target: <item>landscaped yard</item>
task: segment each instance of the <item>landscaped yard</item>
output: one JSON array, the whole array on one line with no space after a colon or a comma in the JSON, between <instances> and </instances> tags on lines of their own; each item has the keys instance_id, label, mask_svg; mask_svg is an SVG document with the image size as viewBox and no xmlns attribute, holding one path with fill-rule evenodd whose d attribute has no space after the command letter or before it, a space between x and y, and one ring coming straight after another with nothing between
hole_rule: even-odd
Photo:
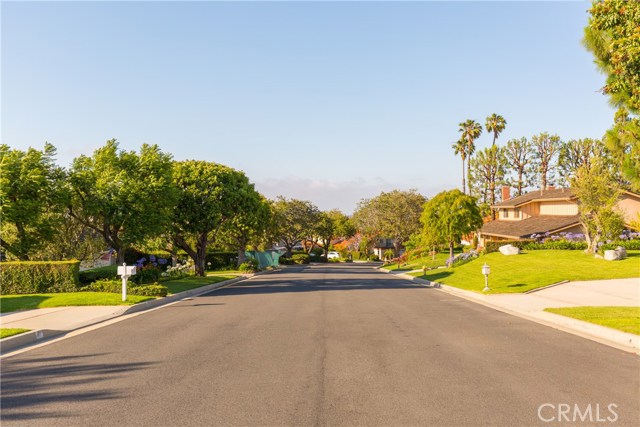
<instances>
[{"instance_id":1,"label":"landscaped yard","mask_svg":"<svg viewBox=\"0 0 640 427\"><path fill-rule=\"evenodd\" d=\"M23 333L29 331L29 329L13 328L0 328L0 339L5 338Z\"/></svg>"},{"instance_id":2,"label":"landscaped yard","mask_svg":"<svg viewBox=\"0 0 640 427\"><path fill-rule=\"evenodd\" d=\"M640 251L628 251L629 258L623 260L615 261L606 261L586 254L582 251L556 250L525 251L519 255L505 256L498 252L482 256L470 262L457 267L428 271L426 275L420 273L410 273L414 276L467 290L481 292L484 287L484 277L481 272L481 268L486 262L491 269L489 280L490 293L518 293L556 283L564 280L577 281L640 277Z\"/></svg>"},{"instance_id":3,"label":"landscaped yard","mask_svg":"<svg viewBox=\"0 0 640 427\"><path fill-rule=\"evenodd\" d=\"M444 266L449 256L449 252L438 252L435 257L434 261L431 256L425 257L410 261L405 265L403 264L399 269L397 263L387 265L380 268L390 271L405 270L409 271L413 270L422 269L424 265L428 268L431 268L440 266Z\"/></svg>"},{"instance_id":4,"label":"landscaped yard","mask_svg":"<svg viewBox=\"0 0 640 427\"><path fill-rule=\"evenodd\" d=\"M148 300L153 299L155 297L127 295L127 301L123 302L120 294L113 293L91 292L71 292L68 293L28 294L0 296L0 312L3 313L20 310L40 308L45 308L71 306L131 305Z\"/></svg>"},{"instance_id":5,"label":"landscaped yard","mask_svg":"<svg viewBox=\"0 0 640 427\"><path fill-rule=\"evenodd\" d=\"M545 308L545 311L577 319L635 334L640 336L640 307L591 307L588 306L584 307Z\"/></svg>"},{"instance_id":6,"label":"landscaped yard","mask_svg":"<svg viewBox=\"0 0 640 427\"><path fill-rule=\"evenodd\" d=\"M173 294L220 282L231 279L238 276L238 274L226 274L224 275L214 275L203 277L199 277L191 276L179 279L166 281L160 283L161 285L166 286L169 290L169 294Z\"/></svg>"}]
</instances>

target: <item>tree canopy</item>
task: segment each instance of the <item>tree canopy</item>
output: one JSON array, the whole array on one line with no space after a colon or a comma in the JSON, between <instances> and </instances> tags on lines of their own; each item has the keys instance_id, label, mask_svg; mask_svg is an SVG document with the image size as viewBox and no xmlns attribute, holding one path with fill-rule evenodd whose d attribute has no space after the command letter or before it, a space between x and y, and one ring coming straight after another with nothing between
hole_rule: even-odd
<instances>
[{"instance_id":1,"label":"tree canopy","mask_svg":"<svg viewBox=\"0 0 640 427\"><path fill-rule=\"evenodd\" d=\"M424 209L420 218L423 227L422 232L424 238L430 245L438 243L447 244L449 247L450 257L453 257L454 245L460 242L463 236L479 229L482 225L483 221L478 207L475 198L464 194L459 190L455 189L439 193L423 205Z\"/></svg>"},{"instance_id":2,"label":"tree canopy","mask_svg":"<svg viewBox=\"0 0 640 427\"><path fill-rule=\"evenodd\" d=\"M0 244L1 248L21 260L27 260L37 250L43 247L55 237L57 227L61 220L61 214L64 198L63 184L64 172L54 164L55 148L47 142L42 151L30 148L26 151L12 149L6 145L0 145L0 215L2 219Z\"/></svg>"},{"instance_id":3,"label":"tree canopy","mask_svg":"<svg viewBox=\"0 0 640 427\"><path fill-rule=\"evenodd\" d=\"M99 232L108 244L117 251L119 264L124 261L124 249L160 232L168 226L170 213L175 203L175 192L172 185L172 173L171 156L162 152L158 146L143 144L139 152L120 150L116 139L108 140L106 145L96 150L91 157L83 155L75 159L70 172L69 181L71 192L70 214L83 224Z\"/></svg>"}]
</instances>

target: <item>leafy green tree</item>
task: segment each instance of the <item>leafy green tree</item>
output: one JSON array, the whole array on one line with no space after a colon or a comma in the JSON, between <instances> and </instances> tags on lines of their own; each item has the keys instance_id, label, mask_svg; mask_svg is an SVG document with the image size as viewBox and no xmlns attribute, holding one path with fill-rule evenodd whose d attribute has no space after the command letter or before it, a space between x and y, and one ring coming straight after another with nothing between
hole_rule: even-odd
<instances>
[{"instance_id":1,"label":"leafy green tree","mask_svg":"<svg viewBox=\"0 0 640 427\"><path fill-rule=\"evenodd\" d=\"M607 76L606 85L602 88L602 92L610 96L611 101L616 107L624 106L635 114L640 113L640 35L638 29L640 18L640 2L624 0L599 0L593 2L587 27L585 29L583 45L595 55L595 62L602 72Z\"/></svg>"},{"instance_id":2,"label":"leafy green tree","mask_svg":"<svg viewBox=\"0 0 640 427\"><path fill-rule=\"evenodd\" d=\"M272 213L273 211L272 225L270 233L274 241L282 242L287 251L287 256L291 256L292 250L295 245L314 236L316 225L319 219L320 211L314 204L309 201L294 199L289 200L281 196L272 203Z\"/></svg>"},{"instance_id":3,"label":"leafy green tree","mask_svg":"<svg viewBox=\"0 0 640 427\"><path fill-rule=\"evenodd\" d=\"M627 187L640 192L640 120L637 116L640 112L640 33L638 29L640 18L640 2L624 0L605 0L603 1L594 1L591 9L589 22L585 30L583 42L587 49L593 53L597 66L607 77L602 92L607 95L614 106L619 108L615 118L613 127L605 134L604 141L628 181Z\"/></svg>"},{"instance_id":4,"label":"leafy green tree","mask_svg":"<svg viewBox=\"0 0 640 427\"><path fill-rule=\"evenodd\" d=\"M508 164L510 164L516 177L513 183L516 190L517 196L522 195L526 187L528 187L531 179L532 169L533 146L525 137L518 139L512 139L508 141L505 150L505 154Z\"/></svg>"},{"instance_id":5,"label":"leafy green tree","mask_svg":"<svg viewBox=\"0 0 640 427\"><path fill-rule=\"evenodd\" d=\"M261 212L255 216L245 211L256 207L261 203L259 195L243 173L226 166L210 162L190 160L174 162L174 171L173 182L178 194L177 204L171 215L172 230L171 237L175 245L185 251L194 261L196 275L204 277L207 247L220 238L234 226L245 228L245 230L240 230L234 235L240 246L247 244L252 232L261 228L265 213Z\"/></svg>"},{"instance_id":6,"label":"leafy green tree","mask_svg":"<svg viewBox=\"0 0 640 427\"><path fill-rule=\"evenodd\" d=\"M546 190L553 181L555 174L555 162L562 142L559 136L549 134L544 132L532 137L534 167L537 173L537 181L540 185L540 188Z\"/></svg>"},{"instance_id":7,"label":"leafy green tree","mask_svg":"<svg viewBox=\"0 0 640 427\"><path fill-rule=\"evenodd\" d=\"M507 123L505 119L500 115L493 113L492 115L487 117L485 125L486 131L492 133L493 137L492 146L496 146L495 145L496 140L505 128Z\"/></svg>"},{"instance_id":8,"label":"leafy green tree","mask_svg":"<svg viewBox=\"0 0 640 427\"><path fill-rule=\"evenodd\" d=\"M628 114L626 109L620 108L616 113L613 127L606 132L604 139L606 146L612 155L612 157L623 175L624 179L623 185L634 191L640 191L640 119L632 117Z\"/></svg>"},{"instance_id":9,"label":"leafy green tree","mask_svg":"<svg viewBox=\"0 0 640 427\"><path fill-rule=\"evenodd\" d=\"M467 156L467 144L464 139L460 139L455 142L452 146L455 155L460 155L462 162L462 192L466 194L465 169L465 163Z\"/></svg>"},{"instance_id":10,"label":"leafy green tree","mask_svg":"<svg viewBox=\"0 0 640 427\"><path fill-rule=\"evenodd\" d=\"M424 209L420 218L423 228L423 235L430 245L440 244L448 244L450 257L453 257L454 245L460 242L463 236L479 229L483 223L479 208L474 198L456 190L446 191L440 193L424 204Z\"/></svg>"},{"instance_id":11,"label":"leafy green tree","mask_svg":"<svg viewBox=\"0 0 640 427\"><path fill-rule=\"evenodd\" d=\"M237 265L242 264L246 259L245 253L249 245L257 246L264 241L272 216L270 203L261 194L254 190L248 190L237 206L237 213L225 224L224 231L224 239L230 243L238 252L238 258Z\"/></svg>"},{"instance_id":12,"label":"leafy green tree","mask_svg":"<svg viewBox=\"0 0 640 427\"><path fill-rule=\"evenodd\" d=\"M65 260L74 259L91 262L95 261L107 248L104 238L95 230L88 227L73 217L66 211L57 225L57 232L55 238L46 240L42 248L34 253L32 259L47 260Z\"/></svg>"},{"instance_id":13,"label":"leafy green tree","mask_svg":"<svg viewBox=\"0 0 640 427\"><path fill-rule=\"evenodd\" d=\"M21 260L28 260L37 251L56 238L58 227L61 221L65 193L63 189L64 171L54 164L55 148L50 144L46 143L42 151L30 148L26 151L12 149L6 145L0 145L0 218L2 219L0 244L3 250Z\"/></svg>"},{"instance_id":14,"label":"leafy green tree","mask_svg":"<svg viewBox=\"0 0 640 427\"><path fill-rule=\"evenodd\" d=\"M596 159L590 166L586 164L579 167L571 179L571 186L579 201L579 210L580 220L588 245L587 252L593 253L597 251L599 243L605 239L612 238L619 235L623 228L624 222L622 215L615 209L620 193L615 180L610 171L604 164Z\"/></svg>"},{"instance_id":15,"label":"leafy green tree","mask_svg":"<svg viewBox=\"0 0 640 427\"><path fill-rule=\"evenodd\" d=\"M477 153L476 157L472 162L473 174L475 182L480 189L483 197L483 204L488 207L493 219L495 219L495 211L489 207L495 205L497 196L497 187L504 182L508 165L503 149L495 145L493 145Z\"/></svg>"},{"instance_id":16,"label":"leafy green tree","mask_svg":"<svg viewBox=\"0 0 640 427\"><path fill-rule=\"evenodd\" d=\"M354 214L353 219L357 229L367 237L367 241L374 242L377 237L393 238L395 251L397 255L401 247L410 239L411 235L419 231L420 227L420 215L422 211L422 206L427 199L412 188L408 191L393 190L387 193L383 192L375 198L362 200Z\"/></svg>"},{"instance_id":17,"label":"leafy green tree","mask_svg":"<svg viewBox=\"0 0 640 427\"><path fill-rule=\"evenodd\" d=\"M128 247L162 233L169 224L169 215L175 205L175 193L172 183L172 171L171 156L162 152L157 145L142 145L139 154L133 151L120 150L116 139L108 140L106 145L96 150L91 157L83 155L74 160L69 176L71 195L69 213L82 224L98 232L109 246L117 251L117 263L124 263L124 250Z\"/></svg>"},{"instance_id":18,"label":"leafy green tree","mask_svg":"<svg viewBox=\"0 0 640 427\"><path fill-rule=\"evenodd\" d=\"M461 139L466 142L467 172L467 182L469 186L469 193L471 193L471 169L470 162L475 150L475 140L477 140L482 133L483 127L474 120L469 119L459 124L459 131L461 134Z\"/></svg>"}]
</instances>

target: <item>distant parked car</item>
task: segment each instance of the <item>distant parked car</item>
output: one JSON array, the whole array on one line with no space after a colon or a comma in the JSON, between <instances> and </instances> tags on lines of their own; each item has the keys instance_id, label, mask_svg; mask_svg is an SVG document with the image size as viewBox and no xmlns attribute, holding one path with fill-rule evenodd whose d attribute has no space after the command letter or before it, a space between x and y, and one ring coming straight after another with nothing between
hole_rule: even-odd
<instances>
[{"instance_id":1,"label":"distant parked car","mask_svg":"<svg viewBox=\"0 0 640 427\"><path fill-rule=\"evenodd\" d=\"M333 252L328 252L327 257L327 259L336 259L340 258L340 254L338 252L332 251Z\"/></svg>"}]
</instances>

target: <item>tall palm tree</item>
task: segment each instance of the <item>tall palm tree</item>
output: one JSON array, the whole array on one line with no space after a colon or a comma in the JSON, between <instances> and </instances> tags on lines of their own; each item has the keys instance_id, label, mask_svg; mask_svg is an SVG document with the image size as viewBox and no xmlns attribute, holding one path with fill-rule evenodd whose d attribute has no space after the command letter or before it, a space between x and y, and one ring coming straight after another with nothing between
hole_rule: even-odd
<instances>
[{"instance_id":1,"label":"tall palm tree","mask_svg":"<svg viewBox=\"0 0 640 427\"><path fill-rule=\"evenodd\" d=\"M487 132L493 132L493 139L492 146L494 146L496 140L500 134L505 128L507 123L505 119L501 116L494 113L492 115L487 117L485 125Z\"/></svg>"},{"instance_id":2,"label":"tall palm tree","mask_svg":"<svg viewBox=\"0 0 640 427\"><path fill-rule=\"evenodd\" d=\"M467 181L469 189L469 194L471 194L471 172L470 163L472 156L475 151L475 146L474 142L482 133L483 129L481 125L474 120L469 119L464 122L459 124L459 132L461 132L461 139L466 142L467 168Z\"/></svg>"},{"instance_id":3,"label":"tall palm tree","mask_svg":"<svg viewBox=\"0 0 640 427\"><path fill-rule=\"evenodd\" d=\"M467 145L465 140L461 138L452 145L455 155L460 155L462 160L462 191L464 194L466 190L465 181L465 163L467 155Z\"/></svg>"}]
</instances>

